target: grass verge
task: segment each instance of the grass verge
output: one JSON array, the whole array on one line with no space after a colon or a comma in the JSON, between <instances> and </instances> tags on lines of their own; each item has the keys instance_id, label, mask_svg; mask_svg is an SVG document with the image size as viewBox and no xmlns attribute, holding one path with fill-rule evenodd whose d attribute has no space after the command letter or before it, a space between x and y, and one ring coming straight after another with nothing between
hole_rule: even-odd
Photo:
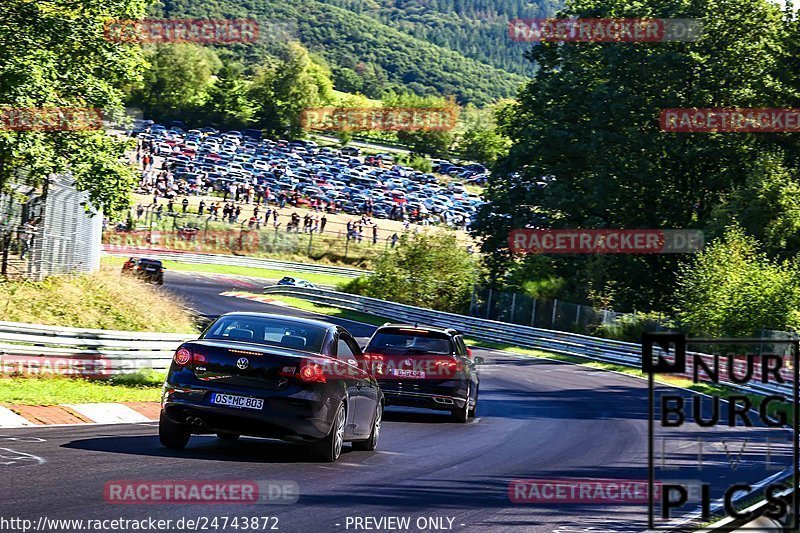
<instances>
[{"instance_id":1,"label":"grass verge","mask_svg":"<svg viewBox=\"0 0 800 533\"><path fill-rule=\"evenodd\" d=\"M69 327L140 331L191 333L195 332L192 316L166 291L128 276L122 276L118 269L101 269L99 273L76 276L54 276L40 282L20 281L0 281L0 315L4 321L31 323Z\"/></svg>"},{"instance_id":2,"label":"grass verge","mask_svg":"<svg viewBox=\"0 0 800 533\"><path fill-rule=\"evenodd\" d=\"M64 377L20 378L12 377L0 378L0 404L43 405L54 405L68 403L140 402L147 401L160 401L162 374L157 379L154 373L150 377L134 376L125 378L121 377L106 381L77 379Z\"/></svg>"},{"instance_id":3,"label":"grass verge","mask_svg":"<svg viewBox=\"0 0 800 533\"><path fill-rule=\"evenodd\" d=\"M381 325L387 322L387 318L379 317L378 316L354 311L319 305L300 298L271 294L269 297L282 302L292 307L303 310L324 315L375 325Z\"/></svg>"},{"instance_id":4,"label":"grass verge","mask_svg":"<svg viewBox=\"0 0 800 533\"><path fill-rule=\"evenodd\" d=\"M348 277L327 274L299 273L288 271L236 266L205 264L194 264L171 261L163 261L164 266L169 270L222 274L277 280L288 275L302 279L318 285L334 286L351 281ZM127 260L123 256L102 256L101 263L106 266L113 267L120 267Z\"/></svg>"}]
</instances>

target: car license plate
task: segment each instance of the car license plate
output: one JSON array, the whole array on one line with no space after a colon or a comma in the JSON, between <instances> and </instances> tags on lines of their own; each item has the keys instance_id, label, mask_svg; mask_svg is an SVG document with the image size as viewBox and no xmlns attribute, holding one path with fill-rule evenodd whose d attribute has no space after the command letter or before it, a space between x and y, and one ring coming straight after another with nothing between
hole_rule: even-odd
<instances>
[{"instance_id":1,"label":"car license plate","mask_svg":"<svg viewBox=\"0 0 800 533\"><path fill-rule=\"evenodd\" d=\"M247 397L226 394L214 393L211 402L213 404L236 408L259 410L263 409L264 400L255 398Z\"/></svg>"},{"instance_id":2,"label":"car license plate","mask_svg":"<svg viewBox=\"0 0 800 533\"><path fill-rule=\"evenodd\" d=\"M398 377L409 378L424 379L426 375L424 371L398 369L394 369L393 374Z\"/></svg>"}]
</instances>

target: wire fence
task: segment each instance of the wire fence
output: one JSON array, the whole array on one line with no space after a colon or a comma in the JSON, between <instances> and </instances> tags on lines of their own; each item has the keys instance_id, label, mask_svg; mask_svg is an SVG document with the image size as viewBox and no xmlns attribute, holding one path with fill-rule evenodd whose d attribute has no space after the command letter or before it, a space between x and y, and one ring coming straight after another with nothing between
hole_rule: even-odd
<instances>
[{"instance_id":1,"label":"wire fence","mask_svg":"<svg viewBox=\"0 0 800 533\"><path fill-rule=\"evenodd\" d=\"M640 342L642 332L684 331L681 325L675 318L663 313L645 313L639 312L625 313L554 299L540 299L525 294L499 291L488 288L473 291L469 312L470 316L515 324L635 342ZM797 334L763 328L751 334L755 337L763 339L788 340L795 339Z\"/></svg>"},{"instance_id":2,"label":"wire fence","mask_svg":"<svg viewBox=\"0 0 800 533\"><path fill-rule=\"evenodd\" d=\"M139 216L106 231L103 235L103 243L109 245L148 248L147 247L203 253L218 253L260 256L292 256L305 257L315 260L325 259L355 265L367 264L382 252L396 245L402 232L391 232L377 229L374 225L327 220L323 226L320 217L307 219L299 214L293 219L291 214L283 211L274 219L271 215L267 221L262 217L233 222L225 221L219 216L177 212L155 212L150 208Z\"/></svg>"},{"instance_id":3,"label":"wire fence","mask_svg":"<svg viewBox=\"0 0 800 533\"><path fill-rule=\"evenodd\" d=\"M19 184L11 185L6 193L0 194L0 276L40 281L49 275L91 272L100 267L100 242L102 230L102 214L87 210L88 194L77 191L74 181L68 176L51 176L42 189Z\"/></svg>"}]
</instances>

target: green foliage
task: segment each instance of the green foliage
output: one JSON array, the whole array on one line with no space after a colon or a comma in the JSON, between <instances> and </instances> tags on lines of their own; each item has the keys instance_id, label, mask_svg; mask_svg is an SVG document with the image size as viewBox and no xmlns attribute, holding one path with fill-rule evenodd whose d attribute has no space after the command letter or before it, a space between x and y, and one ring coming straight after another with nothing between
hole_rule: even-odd
<instances>
[{"instance_id":1,"label":"green foliage","mask_svg":"<svg viewBox=\"0 0 800 533\"><path fill-rule=\"evenodd\" d=\"M281 133L286 132L295 137L301 134L301 114L305 109L329 105L334 101L333 87L327 67L315 60L303 46L296 42L290 42L279 60L270 60L259 68L251 86L250 97L256 107L255 115L259 125L270 132Z\"/></svg>"},{"instance_id":2,"label":"green foliage","mask_svg":"<svg viewBox=\"0 0 800 533\"><path fill-rule=\"evenodd\" d=\"M366 279L360 278L347 284L342 290L372 297L449 312L464 312L468 308L472 289L478 277L478 266L474 259L458 241L455 235L449 232L403 234L395 247L380 256L376 262L373 273Z\"/></svg>"},{"instance_id":3,"label":"green foliage","mask_svg":"<svg viewBox=\"0 0 800 533\"><path fill-rule=\"evenodd\" d=\"M231 57L251 66L269 56L276 56L281 45L285 40L299 39L306 48L327 62L338 89L347 92L359 92L377 100L387 91L411 91L422 96L455 96L460 103L472 102L482 105L500 98L512 97L525 78L521 74L532 69L520 60L527 45L507 42L507 16L536 16L536 5L532 11L528 2L490 2L495 5L484 8L473 2L414 5L370 2L368 8L361 2L316 1L290 2L283 0L163 0L153 11L156 16L183 17L254 17L262 24L264 37L254 44L225 47ZM288 34L273 38L271 27L289 26ZM409 14L405 21L396 20L395 12ZM419 10L428 11L423 18L416 17ZM428 33L429 26L435 33Z\"/></svg>"},{"instance_id":4,"label":"green foliage","mask_svg":"<svg viewBox=\"0 0 800 533\"><path fill-rule=\"evenodd\" d=\"M0 107L20 108L67 107L101 109L106 115L122 115L122 93L118 88L138 81L143 64L142 55L137 47L113 42L104 38L103 25L105 19L140 17L144 16L145 2L141 0L119 0L110 3L93 0L38 2L27 0L3 0L0 27ZM23 181L39 186L48 175L71 172L82 190L88 191L93 205L112 215L126 206L134 178L133 170L119 162L127 143L109 136L102 130L87 131L0 131L0 189L12 181Z\"/></svg>"},{"instance_id":5,"label":"green foliage","mask_svg":"<svg viewBox=\"0 0 800 533\"><path fill-rule=\"evenodd\" d=\"M208 102L206 106L211 122L226 130L237 129L249 124L254 112L254 107L248 98L247 91L247 82L242 78L240 69L225 65L219 73L215 82L209 91Z\"/></svg>"},{"instance_id":6,"label":"green foliage","mask_svg":"<svg viewBox=\"0 0 800 533\"><path fill-rule=\"evenodd\" d=\"M406 156L405 154L399 154L396 158L397 162L415 169L424 173L431 173L433 168L431 161L426 157L410 154Z\"/></svg>"},{"instance_id":7,"label":"green foliage","mask_svg":"<svg viewBox=\"0 0 800 533\"><path fill-rule=\"evenodd\" d=\"M489 166L494 165L498 158L506 156L511 143L509 139L498 129L496 120L497 106L487 106L481 110L469 104L462 112L460 117L461 121L460 130L456 137L456 148L465 159L482 163Z\"/></svg>"},{"instance_id":8,"label":"green foliage","mask_svg":"<svg viewBox=\"0 0 800 533\"><path fill-rule=\"evenodd\" d=\"M683 328L698 335L725 336L756 336L762 328L776 330L797 329L800 325L800 270L796 261L784 261L772 260L759 250L757 242L738 228L729 228L724 237L714 243L692 261L680 269L676 299L676 315Z\"/></svg>"},{"instance_id":9,"label":"green foliage","mask_svg":"<svg viewBox=\"0 0 800 533\"><path fill-rule=\"evenodd\" d=\"M605 338L613 339L631 342L642 342L642 333L661 331L671 328L673 324L659 313L653 312L648 313L633 313L621 315L615 318L610 322L599 325L593 334Z\"/></svg>"},{"instance_id":10,"label":"green foliage","mask_svg":"<svg viewBox=\"0 0 800 533\"><path fill-rule=\"evenodd\" d=\"M131 97L132 102L141 106L146 116L158 116L159 120L176 119L191 121L202 116L209 97L209 93L214 83L214 76L222 67L222 62L212 49L189 43L158 45L150 48L146 56L149 64L142 85L133 91Z\"/></svg>"},{"instance_id":11,"label":"green foliage","mask_svg":"<svg viewBox=\"0 0 800 533\"><path fill-rule=\"evenodd\" d=\"M453 131L449 129L441 130L402 131L396 132L398 141L416 155L426 155L443 157L447 154L453 142L454 136ZM432 96L422 97L412 93L400 93L388 92L382 100L382 106L388 108L435 109L456 114L458 109L453 102L441 97Z\"/></svg>"},{"instance_id":12,"label":"green foliage","mask_svg":"<svg viewBox=\"0 0 800 533\"><path fill-rule=\"evenodd\" d=\"M756 177L766 162L755 157L760 153L773 154L770 182L777 178L785 185L766 194L764 206L780 195L783 213L793 213L787 186L794 177L779 170L797 168L797 141L788 135L729 133L711 134L662 132L658 120L663 108L796 107L799 100L796 82L786 83L785 67L797 47L788 47L787 27L796 34L796 23L785 20L780 7L766 0L727 0L721 3L689 3L665 5L654 0L633 4L627 0L572 0L560 15L567 17L642 17L697 18L704 27L703 37L695 42L665 42L655 46L637 43L542 44L531 49L530 58L539 67L532 81L520 92L518 103L500 110L501 131L513 140L509 155L501 160L486 195L493 203L492 213L482 212L475 227L494 279L502 279L508 267L514 264L507 251L507 230L528 226L546 228L710 228L721 201ZM680 257L674 254L650 255L560 256L555 263L556 274L570 281L564 292L585 302L591 290L597 293L609 288L618 309L665 309L673 289ZM776 217L777 233L787 236L795 222Z\"/></svg>"},{"instance_id":13,"label":"green foliage","mask_svg":"<svg viewBox=\"0 0 800 533\"><path fill-rule=\"evenodd\" d=\"M790 167L779 154L762 152L757 157L755 167L742 186L731 191L715 209L710 226L712 234L721 235L729 224L738 224L750 234L762 242L768 255L786 258L796 256L800 251L800 177L795 167Z\"/></svg>"},{"instance_id":14,"label":"green foliage","mask_svg":"<svg viewBox=\"0 0 800 533\"><path fill-rule=\"evenodd\" d=\"M164 372L159 372L152 369L143 369L130 373L122 374L114 376L109 380L109 384L117 386L149 388L147 387L157 387L163 385L166 376Z\"/></svg>"}]
</instances>

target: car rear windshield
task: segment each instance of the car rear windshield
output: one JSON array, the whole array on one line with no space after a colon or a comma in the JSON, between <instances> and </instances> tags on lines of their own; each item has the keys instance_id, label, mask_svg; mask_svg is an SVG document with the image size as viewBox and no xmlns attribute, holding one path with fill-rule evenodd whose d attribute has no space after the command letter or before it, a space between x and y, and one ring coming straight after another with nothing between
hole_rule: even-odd
<instances>
[{"instance_id":1,"label":"car rear windshield","mask_svg":"<svg viewBox=\"0 0 800 533\"><path fill-rule=\"evenodd\" d=\"M150 266L159 267L159 269L162 265L161 261L157 260L153 260L143 259L139 261L139 264L143 266Z\"/></svg>"},{"instance_id":2,"label":"car rear windshield","mask_svg":"<svg viewBox=\"0 0 800 533\"><path fill-rule=\"evenodd\" d=\"M242 341L286 348L297 349L317 353L321 353L326 333L326 328L307 324L302 324L282 319L246 316L228 316L219 318L216 322L212 324L201 338Z\"/></svg>"},{"instance_id":3,"label":"car rear windshield","mask_svg":"<svg viewBox=\"0 0 800 533\"><path fill-rule=\"evenodd\" d=\"M370 341L365 351L371 353L386 355L399 355L408 356L432 354L444 355L454 353L452 340L447 334L422 330L408 329L379 330Z\"/></svg>"}]
</instances>

